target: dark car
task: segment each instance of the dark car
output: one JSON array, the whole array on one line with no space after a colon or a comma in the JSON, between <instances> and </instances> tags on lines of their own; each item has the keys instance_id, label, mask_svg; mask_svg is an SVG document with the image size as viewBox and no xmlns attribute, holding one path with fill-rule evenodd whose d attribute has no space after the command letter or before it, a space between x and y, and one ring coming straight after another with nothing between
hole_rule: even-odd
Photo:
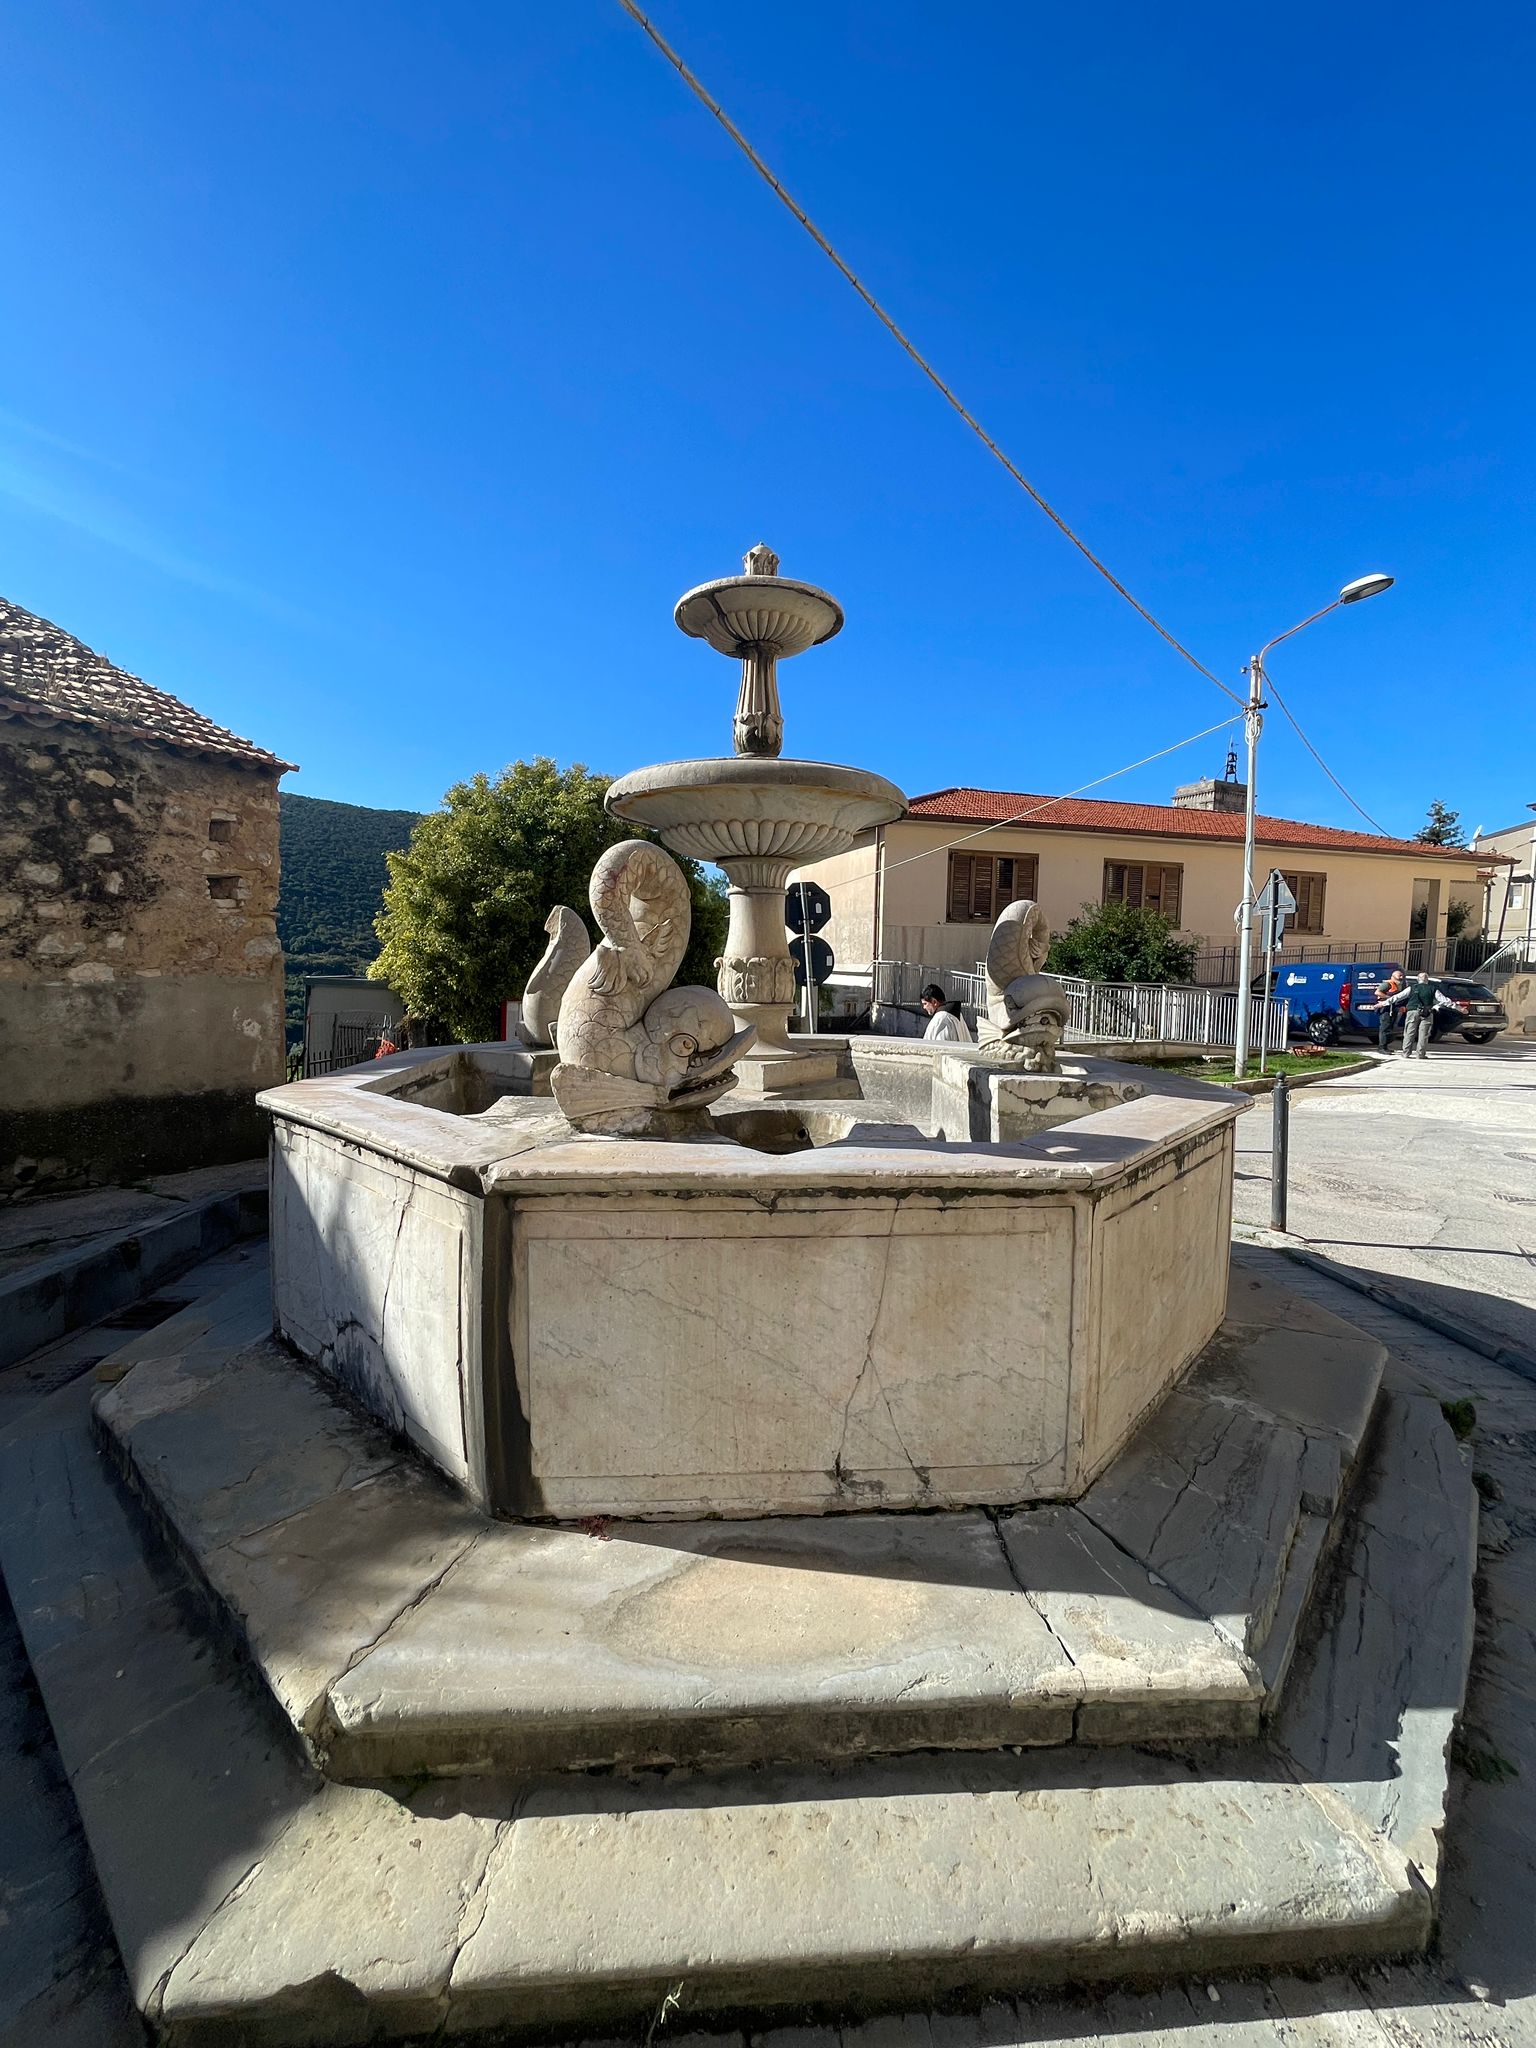
<instances>
[{"instance_id":1,"label":"dark car","mask_svg":"<svg viewBox=\"0 0 1536 2048\"><path fill-rule=\"evenodd\" d=\"M1463 979L1439 979L1438 989L1453 1005L1457 1016L1440 1009L1435 1014L1435 1036L1444 1036L1458 1032L1467 1042L1484 1045L1508 1025L1508 1017L1494 991L1477 982Z\"/></svg>"}]
</instances>

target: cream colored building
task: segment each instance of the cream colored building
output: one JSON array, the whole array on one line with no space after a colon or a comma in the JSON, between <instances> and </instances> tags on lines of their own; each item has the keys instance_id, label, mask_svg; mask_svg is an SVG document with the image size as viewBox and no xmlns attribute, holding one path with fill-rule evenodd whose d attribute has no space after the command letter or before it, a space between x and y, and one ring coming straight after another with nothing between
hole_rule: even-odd
<instances>
[{"instance_id":1,"label":"cream colored building","mask_svg":"<svg viewBox=\"0 0 1536 2048\"><path fill-rule=\"evenodd\" d=\"M1202 943L1201 980L1235 980L1234 914L1241 892L1244 791L1240 784L1204 782L1182 789L1169 807L954 787L914 797L907 818L864 836L846 853L803 870L829 892L834 912L827 931L841 972L864 972L876 957L948 968L973 968L999 910L1019 897L1038 899L1056 931L1088 906L1116 897L1160 910ZM1257 828L1257 873L1280 869L1299 903L1287 937L1316 959L1346 947L1403 959L1411 950L1433 967L1443 964L1448 923L1470 935L1483 927L1487 872L1508 858L1261 816Z\"/></svg>"}]
</instances>

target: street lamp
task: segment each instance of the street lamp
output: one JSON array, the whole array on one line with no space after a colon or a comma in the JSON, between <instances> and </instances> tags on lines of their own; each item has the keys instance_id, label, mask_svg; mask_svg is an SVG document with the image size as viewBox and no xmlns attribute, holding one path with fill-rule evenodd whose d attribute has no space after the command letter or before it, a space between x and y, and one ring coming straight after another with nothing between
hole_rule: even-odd
<instances>
[{"instance_id":1,"label":"street lamp","mask_svg":"<svg viewBox=\"0 0 1536 2048\"><path fill-rule=\"evenodd\" d=\"M1395 578L1378 571L1346 583L1335 600L1266 644L1248 665L1249 692L1245 714L1247 765L1245 811L1243 892L1239 915L1239 983L1234 1054L1234 1079L1243 1080L1249 1051L1251 994L1251 957L1255 898L1253 885L1257 744L1262 729L1264 660L1274 647L1341 606L1353 604L1391 588Z\"/></svg>"}]
</instances>

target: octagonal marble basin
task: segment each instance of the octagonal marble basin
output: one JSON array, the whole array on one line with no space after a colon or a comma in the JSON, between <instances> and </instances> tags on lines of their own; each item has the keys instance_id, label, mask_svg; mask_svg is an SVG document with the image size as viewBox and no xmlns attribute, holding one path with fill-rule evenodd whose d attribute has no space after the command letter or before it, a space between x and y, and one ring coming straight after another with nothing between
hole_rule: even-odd
<instances>
[{"instance_id":1,"label":"octagonal marble basin","mask_svg":"<svg viewBox=\"0 0 1536 2048\"><path fill-rule=\"evenodd\" d=\"M669 762L634 770L613 783L605 801L612 815L656 829L672 851L716 863L745 856L802 863L845 850L858 833L903 816L907 800L896 785L878 774L846 766L789 758L755 758L734 756Z\"/></svg>"},{"instance_id":2,"label":"octagonal marble basin","mask_svg":"<svg viewBox=\"0 0 1536 2048\"><path fill-rule=\"evenodd\" d=\"M1055 1078L1004 1071L979 1048L873 1040L842 1042L838 1098L784 1106L738 1093L697 1141L667 1143L576 1135L548 1096L549 1055L499 1045L412 1053L271 1091L261 1099L273 1117L272 1240L276 1325L288 1341L491 1511L529 1517L730 1517L1029 1503L1077 1498L1220 1327L1226 1308L1234 1122L1246 1099L1197 1083L1092 1059Z\"/></svg>"}]
</instances>

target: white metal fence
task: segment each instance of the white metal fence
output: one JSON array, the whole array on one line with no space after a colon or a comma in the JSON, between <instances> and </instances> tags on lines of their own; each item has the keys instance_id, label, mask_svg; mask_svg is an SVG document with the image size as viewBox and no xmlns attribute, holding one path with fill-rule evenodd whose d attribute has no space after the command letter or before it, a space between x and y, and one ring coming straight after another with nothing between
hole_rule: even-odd
<instances>
[{"instance_id":1,"label":"white metal fence","mask_svg":"<svg viewBox=\"0 0 1536 2048\"><path fill-rule=\"evenodd\" d=\"M1071 1006L1066 1038L1224 1047L1235 1046L1238 994L1194 986L1102 983L1059 977ZM921 1035L923 1022L919 999L924 986L938 984L952 1001L959 1001L971 1019L986 1011L986 975L980 962L974 971L906 962L876 961L873 975L874 1029L899 1035ZM1288 1039L1289 1003L1251 996L1250 1041L1252 1048L1284 1049Z\"/></svg>"},{"instance_id":2,"label":"white metal fence","mask_svg":"<svg viewBox=\"0 0 1536 2048\"><path fill-rule=\"evenodd\" d=\"M1071 1003L1067 1037L1145 1042L1171 1042L1213 1047L1235 1047L1239 995L1195 987L1100 983L1062 977L1062 985ZM1284 1049L1289 1027L1289 1001L1252 996L1249 1024L1251 1046Z\"/></svg>"}]
</instances>

